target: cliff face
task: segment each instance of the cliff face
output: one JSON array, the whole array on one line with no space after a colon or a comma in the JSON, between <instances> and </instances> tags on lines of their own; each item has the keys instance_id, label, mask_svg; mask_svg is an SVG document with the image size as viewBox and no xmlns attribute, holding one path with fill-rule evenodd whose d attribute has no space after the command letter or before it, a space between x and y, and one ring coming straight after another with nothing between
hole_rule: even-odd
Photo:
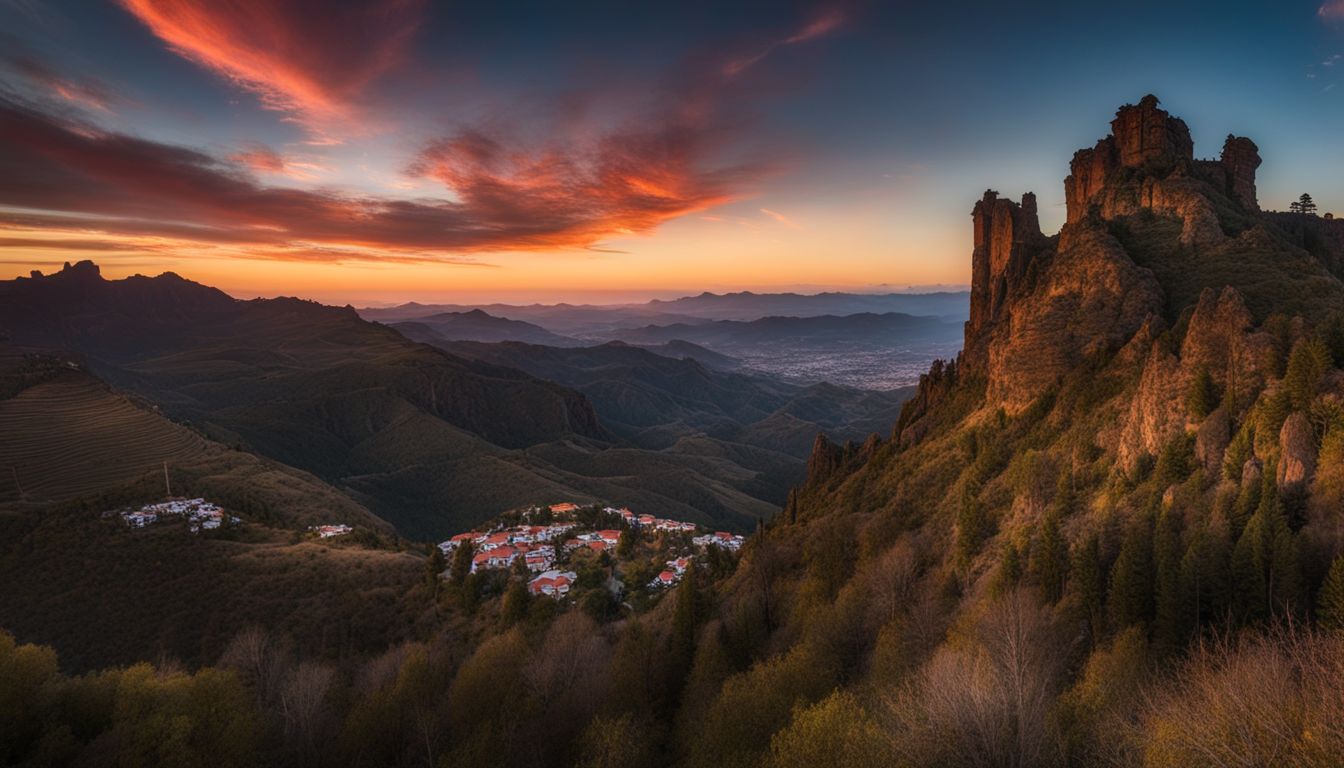
<instances>
[{"instance_id":1,"label":"cliff face","mask_svg":"<svg viewBox=\"0 0 1344 768\"><path fill-rule=\"evenodd\" d=\"M1147 96L1137 104L1121 107L1111 125L1112 134L1076 154L1064 183L1068 220L1057 239L1046 239L1039 230L1034 195L1027 194L1020 205L988 193L975 207L971 319L967 326L963 361L969 374L985 376L991 401L1012 411L1021 409L1074 367L1091 358L1119 349L1153 316L1163 312L1165 295L1153 273L1138 264L1115 235L1110 222L1147 215L1180 222L1179 244L1189 248L1213 246L1226 241L1214 199L1221 194L1249 213L1256 211L1255 172L1260 163L1257 147L1249 139L1228 137L1220 162L1196 162L1188 125L1159 107L1156 97Z\"/></svg>"}]
</instances>

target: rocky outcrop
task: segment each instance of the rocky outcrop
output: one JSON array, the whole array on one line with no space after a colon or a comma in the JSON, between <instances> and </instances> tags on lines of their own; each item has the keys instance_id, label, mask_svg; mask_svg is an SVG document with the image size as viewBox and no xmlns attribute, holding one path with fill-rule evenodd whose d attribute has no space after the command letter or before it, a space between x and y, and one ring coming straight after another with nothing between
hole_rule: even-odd
<instances>
[{"instance_id":1,"label":"rocky outcrop","mask_svg":"<svg viewBox=\"0 0 1344 768\"><path fill-rule=\"evenodd\" d=\"M1257 198L1256 185L1256 171L1262 162L1256 144L1248 138L1229 135L1225 142L1220 161L1225 177L1225 190L1228 195L1238 201L1248 212L1256 212L1260 210Z\"/></svg>"},{"instance_id":2,"label":"rocky outcrop","mask_svg":"<svg viewBox=\"0 0 1344 768\"><path fill-rule=\"evenodd\" d=\"M1130 339L1162 305L1162 294L1151 272L1134 264L1120 245L1099 222L1089 220L1065 227L1055 252L1040 264L1034 283L1005 308L1004 316L992 330L985 350L989 398L1012 412L1025 407L1080 364L1096 354L1117 349Z\"/></svg>"},{"instance_id":3,"label":"rocky outcrop","mask_svg":"<svg viewBox=\"0 0 1344 768\"><path fill-rule=\"evenodd\" d=\"M1025 193L1020 203L999 197L997 192L989 189L973 208L973 230L972 281L969 319L966 326L964 356L972 367L979 367L983 362L986 350L981 342L987 338L990 330L1003 316L1009 297L1021 290L1030 262L1047 243L1040 229L1035 194Z\"/></svg>"},{"instance_id":4,"label":"rocky outcrop","mask_svg":"<svg viewBox=\"0 0 1344 768\"><path fill-rule=\"evenodd\" d=\"M1189 388L1190 377L1182 368L1180 359L1154 344L1144 365L1137 391L1131 401L1117 449L1117 461L1124 471L1132 475L1137 471L1144 457L1156 457L1170 440L1184 431L1187 423L1185 395Z\"/></svg>"},{"instance_id":5,"label":"rocky outcrop","mask_svg":"<svg viewBox=\"0 0 1344 768\"><path fill-rule=\"evenodd\" d=\"M1118 160L1125 168L1144 168L1157 172L1169 171L1182 161L1193 160L1193 144L1188 127L1183 120L1173 117L1160 107L1156 96L1148 94L1136 105L1126 105L1120 109L1111 124Z\"/></svg>"},{"instance_id":6,"label":"rocky outcrop","mask_svg":"<svg viewBox=\"0 0 1344 768\"><path fill-rule=\"evenodd\" d=\"M1288 416L1280 430L1279 439L1280 458L1278 462L1276 479L1281 493L1292 493L1304 489L1314 476L1317 464L1318 454L1314 433L1307 417L1302 412L1295 412Z\"/></svg>"},{"instance_id":7,"label":"rocky outcrop","mask_svg":"<svg viewBox=\"0 0 1344 768\"><path fill-rule=\"evenodd\" d=\"M1238 402L1261 389L1273 375L1276 355L1273 340L1265 333L1253 330L1253 319L1240 293L1230 286L1219 292L1204 290L1194 310L1178 355L1163 350L1160 345L1152 344L1117 447L1119 463L1128 473L1134 471L1143 455L1156 456L1165 444L1189 428L1186 398L1195 377L1206 371L1222 393L1230 392L1229 402ZM1227 415L1216 411L1198 427L1196 454L1210 472L1219 465L1228 441Z\"/></svg>"},{"instance_id":8,"label":"rocky outcrop","mask_svg":"<svg viewBox=\"0 0 1344 768\"><path fill-rule=\"evenodd\" d=\"M1181 243L1194 247L1217 244L1225 239L1215 209L1205 193L1207 184L1196 172L1192 142L1187 124L1160 108L1156 97L1148 95L1137 104L1121 107L1112 123L1112 134L1090 148L1075 153L1065 185L1068 223L1076 223L1093 214L1109 220L1148 211L1177 218L1183 222ZM1254 200L1254 172L1260 161L1254 143L1240 139L1225 146L1226 166L1232 168L1239 188ZM1233 177L1233 172L1219 171L1220 183Z\"/></svg>"}]
</instances>

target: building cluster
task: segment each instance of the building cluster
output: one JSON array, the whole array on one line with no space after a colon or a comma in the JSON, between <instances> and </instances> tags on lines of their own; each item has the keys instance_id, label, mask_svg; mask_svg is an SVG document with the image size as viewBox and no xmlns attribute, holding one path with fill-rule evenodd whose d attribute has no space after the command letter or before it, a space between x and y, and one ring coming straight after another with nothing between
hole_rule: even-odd
<instances>
[{"instance_id":1,"label":"building cluster","mask_svg":"<svg viewBox=\"0 0 1344 768\"><path fill-rule=\"evenodd\" d=\"M571 522L556 522L546 525L519 525L497 531L483 532L469 532L456 535L438 545L446 556L451 556L464 542L470 542L474 550L472 572L484 568L508 569L521 558L529 570L535 573L547 572L555 562L556 556L555 541L562 538L578 524Z\"/></svg>"},{"instance_id":2,"label":"building cluster","mask_svg":"<svg viewBox=\"0 0 1344 768\"><path fill-rule=\"evenodd\" d=\"M665 562L666 568L657 575L648 585L652 588L662 588L677 585L691 565L691 557L682 557Z\"/></svg>"},{"instance_id":3,"label":"building cluster","mask_svg":"<svg viewBox=\"0 0 1344 768\"><path fill-rule=\"evenodd\" d=\"M221 507L202 498L192 499L172 499L162 502L147 504L135 510L122 510L120 515L124 522L134 528L142 528L156 523L165 518L180 518L186 520L189 528L192 532L217 529L226 524L235 524L240 522L238 518L226 514Z\"/></svg>"},{"instance_id":4,"label":"building cluster","mask_svg":"<svg viewBox=\"0 0 1344 768\"><path fill-rule=\"evenodd\" d=\"M353 530L352 526L344 524L328 524L326 525L310 526L309 530L315 533L321 538L325 539L350 534Z\"/></svg>"},{"instance_id":5,"label":"building cluster","mask_svg":"<svg viewBox=\"0 0 1344 768\"><path fill-rule=\"evenodd\" d=\"M557 562L576 551L587 550L597 554L615 550L625 528L642 534L659 532L694 534L699 528L693 523L636 514L625 508L605 507L602 511L610 517L620 517L624 527L596 530L582 530L575 518L581 506L567 502L528 509L522 513L523 520L543 520L544 524L520 524L483 531L472 531L458 534L437 545L445 556L450 557L462 546L469 544L473 553L471 571L475 572L485 569L510 569L521 561L534 576L527 585L531 593L559 598L568 594L576 577L574 573L557 568ZM711 545L736 552L746 540L741 536L725 532L716 532L693 537L691 543L701 549ZM691 557L685 556L666 562L666 568L650 583L650 587L669 587L679 582L691 564Z\"/></svg>"},{"instance_id":6,"label":"building cluster","mask_svg":"<svg viewBox=\"0 0 1344 768\"><path fill-rule=\"evenodd\" d=\"M715 532L692 538L692 544L701 549L710 546L715 546L735 552L739 550L745 542L745 537L727 532Z\"/></svg>"},{"instance_id":7,"label":"building cluster","mask_svg":"<svg viewBox=\"0 0 1344 768\"><path fill-rule=\"evenodd\" d=\"M531 580L528 585L529 592L534 595L543 595L558 598L566 596L577 577L577 573L557 570L547 570Z\"/></svg>"}]
</instances>

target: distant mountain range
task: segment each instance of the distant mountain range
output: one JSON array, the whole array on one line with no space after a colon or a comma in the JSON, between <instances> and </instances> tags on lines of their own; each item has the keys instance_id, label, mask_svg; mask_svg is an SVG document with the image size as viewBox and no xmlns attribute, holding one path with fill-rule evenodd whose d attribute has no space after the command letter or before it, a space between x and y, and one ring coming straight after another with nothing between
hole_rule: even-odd
<instances>
[{"instance_id":1,"label":"distant mountain range","mask_svg":"<svg viewBox=\"0 0 1344 768\"><path fill-rule=\"evenodd\" d=\"M903 341L944 340L957 341L962 331L962 324L937 318L895 313L878 314L862 313L843 316L828 315L803 317L772 316L750 321L722 320L691 324L655 325L613 330L607 336L634 344L660 344L679 340L701 345L730 354L735 350L755 351L779 343L825 346L869 344L888 346L898 339Z\"/></svg>"},{"instance_id":2,"label":"distant mountain range","mask_svg":"<svg viewBox=\"0 0 1344 768\"><path fill-rule=\"evenodd\" d=\"M421 317L411 321L404 321L396 324L405 335L412 336L416 331L412 326L421 326L439 337L454 340L489 342L513 341L554 346L582 346L582 341L553 333L535 324L491 315L478 308L464 312L444 312Z\"/></svg>"},{"instance_id":3,"label":"distant mountain range","mask_svg":"<svg viewBox=\"0 0 1344 768\"><path fill-rule=\"evenodd\" d=\"M479 313L432 318L402 330L434 346L410 340L395 328L364 321L354 311L288 298L242 301L173 274L108 281L90 261L51 274L0 282L0 327L11 346L69 354L88 372L158 408L205 439L307 474L413 538L431 537L462 528L518 505L558 499L607 500L710 525L743 529L778 509L788 488L800 480L809 445L821 430L845 440L888 429L905 394L837 390L837 411L823 418L810 418L792 404L808 390L761 377L724 373L737 364L731 357L678 340L648 340L677 359L618 344L593 349L476 344L445 339L435 327L480 334L528 332L550 340L550 333ZM109 433L92 450L115 451L119 436ZM133 445L143 430L131 421L123 439ZM140 464L125 470L128 483L145 472ZM40 475L52 467L24 469Z\"/></svg>"},{"instance_id":4,"label":"distant mountain range","mask_svg":"<svg viewBox=\"0 0 1344 768\"><path fill-rule=\"evenodd\" d=\"M771 316L811 317L825 315L884 314L893 312L934 317L955 322L967 319L969 294L964 292L864 294L844 293L827 293L808 295L790 293L764 294L741 292L725 294L708 293L671 300L655 300L640 304L588 305L554 304L513 305L503 304L466 305L454 304L431 305L413 302L390 308L367 308L358 310L363 318L383 322L408 321L446 312L459 313L479 309L497 317L530 322L562 335L595 337L623 327L651 325L692 324L709 320L751 321Z\"/></svg>"},{"instance_id":5,"label":"distant mountain range","mask_svg":"<svg viewBox=\"0 0 1344 768\"><path fill-rule=\"evenodd\" d=\"M871 389L888 390L914 384L931 359L953 357L960 346L968 296L961 293L915 294L709 294L637 305L588 306L496 305L466 310L444 311L444 305L406 304L396 308L360 310L362 317L396 325L405 335L421 340L518 341L549 346L580 346L616 340L653 349L675 357L691 356L710 366L726 370L753 369L800 383L828 382ZM689 345L697 351L687 354L687 347L661 349L668 344ZM911 311L891 311L889 307L906 307Z\"/></svg>"}]
</instances>

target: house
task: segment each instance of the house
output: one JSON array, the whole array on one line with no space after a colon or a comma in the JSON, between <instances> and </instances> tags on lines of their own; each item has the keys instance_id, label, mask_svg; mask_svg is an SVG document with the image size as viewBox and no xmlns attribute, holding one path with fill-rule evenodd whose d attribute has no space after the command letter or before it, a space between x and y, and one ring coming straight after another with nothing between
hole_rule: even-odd
<instances>
[{"instance_id":1,"label":"house","mask_svg":"<svg viewBox=\"0 0 1344 768\"><path fill-rule=\"evenodd\" d=\"M487 536L479 542L478 547L482 552L487 552L508 545L511 541L511 535L507 532L498 532Z\"/></svg>"},{"instance_id":2,"label":"house","mask_svg":"<svg viewBox=\"0 0 1344 768\"><path fill-rule=\"evenodd\" d=\"M552 504L549 508L552 514L571 514L579 509L579 506L575 504L566 502L567 503Z\"/></svg>"},{"instance_id":3,"label":"house","mask_svg":"<svg viewBox=\"0 0 1344 768\"><path fill-rule=\"evenodd\" d=\"M554 548L548 545L541 545L527 552L524 557L527 568L533 572L543 572L549 570L554 561L555 556Z\"/></svg>"},{"instance_id":4,"label":"house","mask_svg":"<svg viewBox=\"0 0 1344 768\"><path fill-rule=\"evenodd\" d=\"M621 532L618 530L602 530L597 532L597 535L599 539L613 546L619 543Z\"/></svg>"},{"instance_id":5,"label":"house","mask_svg":"<svg viewBox=\"0 0 1344 768\"><path fill-rule=\"evenodd\" d=\"M687 568L690 567L691 561L689 557L682 557L677 559L667 561L666 563L667 567L678 575L684 574Z\"/></svg>"},{"instance_id":6,"label":"house","mask_svg":"<svg viewBox=\"0 0 1344 768\"><path fill-rule=\"evenodd\" d=\"M514 548L509 546L500 546L473 556L472 572L482 568L509 568L520 553Z\"/></svg>"},{"instance_id":7,"label":"house","mask_svg":"<svg viewBox=\"0 0 1344 768\"><path fill-rule=\"evenodd\" d=\"M348 534L354 530L351 526L343 524L338 524L334 525L322 525L309 528L317 533L320 538L328 538Z\"/></svg>"},{"instance_id":8,"label":"house","mask_svg":"<svg viewBox=\"0 0 1344 768\"><path fill-rule=\"evenodd\" d=\"M123 513L123 518L131 527L138 528L142 528L157 521L157 514L153 512L141 511Z\"/></svg>"},{"instance_id":9,"label":"house","mask_svg":"<svg viewBox=\"0 0 1344 768\"><path fill-rule=\"evenodd\" d=\"M563 572L556 570L548 570L530 581L528 585L529 592L534 595L545 595L558 598L566 595L569 591L572 584L577 578L577 574L573 572Z\"/></svg>"},{"instance_id":10,"label":"house","mask_svg":"<svg viewBox=\"0 0 1344 768\"><path fill-rule=\"evenodd\" d=\"M664 570L657 575L650 583L650 587L668 587L676 584L679 579L679 575L670 570Z\"/></svg>"}]
</instances>

